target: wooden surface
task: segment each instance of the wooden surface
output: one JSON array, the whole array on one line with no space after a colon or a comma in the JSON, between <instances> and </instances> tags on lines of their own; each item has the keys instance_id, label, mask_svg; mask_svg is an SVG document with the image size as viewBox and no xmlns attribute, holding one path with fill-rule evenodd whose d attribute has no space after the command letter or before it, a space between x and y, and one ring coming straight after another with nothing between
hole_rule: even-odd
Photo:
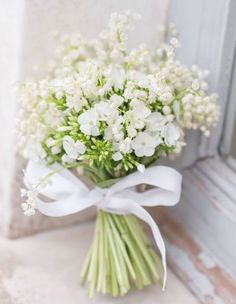
<instances>
[{"instance_id":1,"label":"wooden surface","mask_svg":"<svg viewBox=\"0 0 236 304\"><path fill-rule=\"evenodd\" d=\"M215 158L213 159L208 159L198 163L197 165L183 172L183 188L181 200L179 204L169 210L171 214L175 216L184 226L189 232L193 236L199 239L204 245L232 276L236 279L236 244L235 240L236 230L236 208L235 195L236 175L235 171L228 166L221 158Z\"/></svg>"},{"instance_id":2,"label":"wooden surface","mask_svg":"<svg viewBox=\"0 0 236 304\"><path fill-rule=\"evenodd\" d=\"M236 304L236 283L220 264L212 253L210 253L206 247L191 235L187 231L184 227L171 216L168 213L166 207L165 209L155 208L155 217L164 236L167 250L168 262L171 268L181 279L203 304ZM231 261L232 265L235 262Z\"/></svg>"}]
</instances>

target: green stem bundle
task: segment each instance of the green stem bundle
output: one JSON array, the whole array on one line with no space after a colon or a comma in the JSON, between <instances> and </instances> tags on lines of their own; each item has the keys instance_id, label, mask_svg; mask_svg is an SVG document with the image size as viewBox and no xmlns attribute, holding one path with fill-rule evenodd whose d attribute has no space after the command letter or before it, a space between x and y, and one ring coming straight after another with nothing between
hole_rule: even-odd
<instances>
[{"instance_id":1,"label":"green stem bundle","mask_svg":"<svg viewBox=\"0 0 236 304\"><path fill-rule=\"evenodd\" d=\"M97 218L94 239L89 251L83 268L81 274L81 284L89 283L89 297L93 297L95 291L105 294L109 294L115 297L124 295L128 293L133 286L139 289L157 282L162 285L162 279L163 270L160 260L158 256L151 246L148 238L144 231L142 226L138 219L132 215L116 215L100 210Z\"/></svg>"}]
</instances>

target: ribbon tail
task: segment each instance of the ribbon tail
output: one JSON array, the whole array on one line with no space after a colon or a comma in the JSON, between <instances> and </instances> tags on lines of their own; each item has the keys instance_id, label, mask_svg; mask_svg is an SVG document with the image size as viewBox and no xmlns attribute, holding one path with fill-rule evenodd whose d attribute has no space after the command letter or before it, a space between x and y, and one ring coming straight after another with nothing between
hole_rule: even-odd
<instances>
[{"instance_id":1,"label":"ribbon tail","mask_svg":"<svg viewBox=\"0 0 236 304\"><path fill-rule=\"evenodd\" d=\"M164 242L159 229L156 223L148 212L141 206L135 203L133 203L131 209L130 207L130 212L145 222L149 225L152 231L155 241L156 244L160 252L164 271L163 284L163 291L165 290L167 275L167 270L166 255L166 251Z\"/></svg>"}]
</instances>

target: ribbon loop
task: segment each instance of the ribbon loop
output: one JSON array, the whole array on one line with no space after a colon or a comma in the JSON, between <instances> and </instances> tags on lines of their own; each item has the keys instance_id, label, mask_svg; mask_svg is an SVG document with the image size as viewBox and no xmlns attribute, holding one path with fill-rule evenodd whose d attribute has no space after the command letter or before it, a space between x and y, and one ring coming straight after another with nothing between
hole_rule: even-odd
<instances>
[{"instance_id":1,"label":"ribbon loop","mask_svg":"<svg viewBox=\"0 0 236 304\"><path fill-rule=\"evenodd\" d=\"M54 201L50 204L37 196L36 203L38 210L43 214L49 216L58 217L76 213L93 206L115 214L133 214L148 224L152 231L155 242L160 252L164 270L163 289L165 288L167 273L165 246L159 228L149 213L144 208L144 206L172 206L179 202L181 191L182 176L175 170L169 167L161 166L156 166L146 169L144 173L136 172L125 177L109 188L104 189L96 187L91 190L78 178L77 178L68 170L63 168L58 164L51 167L47 167L30 161L25 172L25 182L28 187L32 187L38 179L50 175L50 181L39 193ZM141 193L137 193L134 187L140 184L146 184L156 187Z\"/></svg>"}]
</instances>

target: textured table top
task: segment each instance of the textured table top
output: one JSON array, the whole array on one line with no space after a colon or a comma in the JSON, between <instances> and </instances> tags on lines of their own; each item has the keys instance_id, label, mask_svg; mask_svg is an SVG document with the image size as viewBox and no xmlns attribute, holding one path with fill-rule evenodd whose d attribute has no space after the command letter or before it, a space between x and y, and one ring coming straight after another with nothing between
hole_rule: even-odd
<instances>
[{"instance_id":1,"label":"textured table top","mask_svg":"<svg viewBox=\"0 0 236 304\"><path fill-rule=\"evenodd\" d=\"M118 298L114 299L109 297L98 295L92 300L87 299L86 289L80 287L79 282L79 273L83 263L93 232L94 227L93 223L89 223L81 225L47 232L34 236L23 239L13 240L7 240L0 237L0 304L88 304L92 303L99 304L106 304L110 303L119 304L137 304L141 303L150 304L196 304L200 303L194 297L176 277L169 269L168 273L167 290L163 293L157 285L142 291L134 291L122 298Z\"/></svg>"}]
</instances>

